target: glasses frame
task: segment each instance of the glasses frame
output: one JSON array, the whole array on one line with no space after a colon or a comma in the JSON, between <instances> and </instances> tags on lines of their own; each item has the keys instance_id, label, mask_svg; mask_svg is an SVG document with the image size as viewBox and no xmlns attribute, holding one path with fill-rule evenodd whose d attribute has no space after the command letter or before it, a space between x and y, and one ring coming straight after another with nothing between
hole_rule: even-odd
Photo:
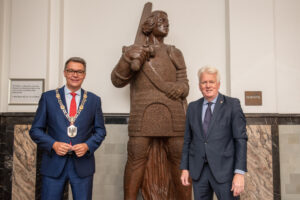
<instances>
[{"instance_id":1,"label":"glasses frame","mask_svg":"<svg viewBox=\"0 0 300 200\"><path fill-rule=\"evenodd\" d=\"M79 76L83 76L85 74L85 70L79 70L65 69L66 73L70 75L74 75L77 74Z\"/></svg>"}]
</instances>

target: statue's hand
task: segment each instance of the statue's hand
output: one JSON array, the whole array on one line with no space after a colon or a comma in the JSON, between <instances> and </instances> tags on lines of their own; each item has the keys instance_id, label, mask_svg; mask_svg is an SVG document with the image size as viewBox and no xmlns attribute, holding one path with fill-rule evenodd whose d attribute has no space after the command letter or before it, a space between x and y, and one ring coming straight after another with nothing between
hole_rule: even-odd
<instances>
[{"instance_id":1,"label":"statue's hand","mask_svg":"<svg viewBox=\"0 0 300 200\"><path fill-rule=\"evenodd\" d=\"M148 50L144 47L139 45L132 45L128 47L123 47L123 55L126 61L131 63L131 70L135 71L139 71L141 67L147 58L148 54Z\"/></svg>"},{"instance_id":2,"label":"statue's hand","mask_svg":"<svg viewBox=\"0 0 300 200\"><path fill-rule=\"evenodd\" d=\"M183 95L184 91L184 90L179 84L175 83L168 83L169 86L166 92L166 96L174 100L177 100L178 99Z\"/></svg>"}]
</instances>

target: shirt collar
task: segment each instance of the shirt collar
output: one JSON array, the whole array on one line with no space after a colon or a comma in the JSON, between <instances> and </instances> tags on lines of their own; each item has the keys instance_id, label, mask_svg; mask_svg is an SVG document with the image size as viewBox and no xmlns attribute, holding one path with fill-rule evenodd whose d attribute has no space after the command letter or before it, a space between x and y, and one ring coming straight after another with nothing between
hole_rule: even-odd
<instances>
[{"instance_id":1,"label":"shirt collar","mask_svg":"<svg viewBox=\"0 0 300 200\"><path fill-rule=\"evenodd\" d=\"M214 105L216 103L219 95L219 92L218 95L211 101ZM204 97L203 105L208 104L208 102Z\"/></svg>"},{"instance_id":2,"label":"shirt collar","mask_svg":"<svg viewBox=\"0 0 300 200\"><path fill-rule=\"evenodd\" d=\"M71 94L71 89L70 91L66 85L65 85L64 89L65 95L67 95ZM81 96L81 87L79 90L75 91L75 93L79 96Z\"/></svg>"}]
</instances>

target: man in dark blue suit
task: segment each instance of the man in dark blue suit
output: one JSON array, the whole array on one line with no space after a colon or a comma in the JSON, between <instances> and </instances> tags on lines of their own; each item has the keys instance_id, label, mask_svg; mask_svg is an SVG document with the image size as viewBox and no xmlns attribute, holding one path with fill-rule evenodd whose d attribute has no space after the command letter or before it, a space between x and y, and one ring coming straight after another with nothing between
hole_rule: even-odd
<instances>
[{"instance_id":1,"label":"man in dark blue suit","mask_svg":"<svg viewBox=\"0 0 300 200\"><path fill-rule=\"evenodd\" d=\"M43 176L42 185L42 200L55 200L62 199L64 187L68 180L71 184L73 199L78 200L83 200L92 199L92 195L93 175L95 171L95 163L94 152L100 145L106 136L100 98L94 94L83 90L81 86L86 75L86 62L81 58L77 57L73 57L66 61L64 71L64 75L66 79L66 85L61 88L43 93L41 97L33 124L30 133L31 138L43 149L43 154L41 168L40 172Z\"/></svg>"},{"instance_id":2,"label":"man in dark blue suit","mask_svg":"<svg viewBox=\"0 0 300 200\"><path fill-rule=\"evenodd\" d=\"M219 200L229 200L237 198L244 189L244 174L247 170L246 164L247 146L246 121L238 99L226 96L219 93L220 83L220 76L218 70L213 67L206 66L200 69L198 73L200 90L204 97L189 104L186 117L186 125L184 139L184 144L182 153L181 168L182 172L181 179L183 185L189 185L189 177L192 178L195 200L211 200L213 197L213 192L215 192Z\"/></svg>"}]
</instances>

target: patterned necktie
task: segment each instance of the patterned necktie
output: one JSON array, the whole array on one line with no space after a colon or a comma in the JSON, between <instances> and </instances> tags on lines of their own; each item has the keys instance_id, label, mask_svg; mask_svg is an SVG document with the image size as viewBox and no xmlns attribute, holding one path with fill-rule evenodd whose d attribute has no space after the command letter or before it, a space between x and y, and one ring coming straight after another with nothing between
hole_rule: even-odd
<instances>
[{"instance_id":1,"label":"patterned necktie","mask_svg":"<svg viewBox=\"0 0 300 200\"><path fill-rule=\"evenodd\" d=\"M69 116L72 117L76 115L77 109L75 97L77 94L73 92L70 94L72 95L72 99L70 105L70 109Z\"/></svg>"},{"instance_id":2,"label":"patterned necktie","mask_svg":"<svg viewBox=\"0 0 300 200\"><path fill-rule=\"evenodd\" d=\"M208 106L205 113L203 124L204 135L205 137L207 136L207 132L209 125L210 122L212 117L212 113L211 108L212 102L208 102L208 104L207 102Z\"/></svg>"}]
</instances>

